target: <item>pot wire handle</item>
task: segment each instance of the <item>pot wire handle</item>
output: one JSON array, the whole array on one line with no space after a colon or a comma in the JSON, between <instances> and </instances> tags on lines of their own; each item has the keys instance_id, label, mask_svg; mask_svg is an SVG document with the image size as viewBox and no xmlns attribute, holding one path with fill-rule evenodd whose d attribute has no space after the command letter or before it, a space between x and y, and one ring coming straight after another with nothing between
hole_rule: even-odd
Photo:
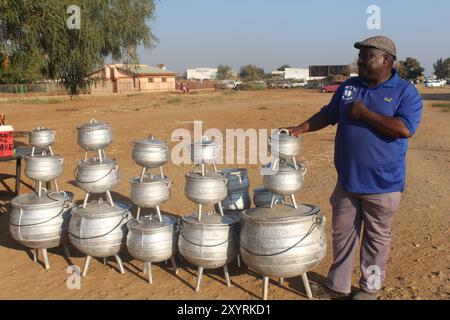
<instances>
[{"instance_id":1,"label":"pot wire handle","mask_svg":"<svg viewBox=\"0 0 450 320\"><path fill-rule=\"evenodd\" d=\"M44 224L53 220L54 219L55 219L61 215L65 212L67 208L66 208L64 204L63 207L61 211L56 215L48 220L37 223L29 224L18 224L10 223L10 225L17 227L28 227L40 225ZM20 209L22 210L21 212L24 212L21 207Z\"/></svg>"}]
</instances>

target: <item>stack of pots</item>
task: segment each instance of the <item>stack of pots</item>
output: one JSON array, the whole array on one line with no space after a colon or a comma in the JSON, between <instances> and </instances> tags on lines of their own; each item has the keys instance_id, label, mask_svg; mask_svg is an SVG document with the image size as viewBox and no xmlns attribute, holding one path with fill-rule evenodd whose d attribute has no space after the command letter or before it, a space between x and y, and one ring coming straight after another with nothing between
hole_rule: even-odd
<instances>
[{"instance_id":1,"label":"stack of pots","mask_svg":"<svg viewBox=\"0 0 450 320\"><path fill-rule=\"evenodd\" d=\"M134 258L144 262L144 273L147 272L149 284L152 284L152 277L151 264L169 260L171 261L176 274L178 270L175 260L175 255L177 252L178 228L178 219L171 215L162 215L159 206L167 201L170 197L170 191L171 181L164 175L162 166L167 163L169 156L167 142L158 140L151 136L148 139L135 141L132 156L135 162L142 167L141 175L134 177L131 181L131 199L134 204L138 206L136 218L130 221L127 225L129 230L126 243L128 251ZM152 215L140 217L141 208L156 208L157 217ZM154 168L160 168L160 174L156 175L151 174L146 174L147 170Z\"/></svg>"},{"instance_id":2,"label":"stack of pots","mask_svg":"<svg viewBox=\"0 0 450 320\"><path fill-rule=\"evenodd\" d=\"M91 257L103 258L105 263L107 258L114 256L119 266L120 272L125 273L119 253L125 245L127 231L126 224L131 219L130 204L118 201L113 201L110 191L117 185L119 180L117 164L115 160L107 159L104 149L112 142L111 128L109 124L93 120L78 127L77 142L85 151L84 159L78 163L75 174L76 183L79 188L86 192L82 205L72 209L69 227L69 240L80 251L87 255L81 275L86 276ZM88 203L90 193L98 194L106 192L107 204L102 198ZM88 151L95 151L96 157L87 159Z\"/></svg>"},{"instance_id":3,"label":"stack of pots","mask_svg":"<svg viewBox=\"0 0 450 320\"><path fill-rule=\"evenodd\" d=\"M230 286L227 264L238 256L238 235L240 218L238 214L224 216L222 202L228 195L227 185L228 179L226 173L218 171L215 165L219 158L220 144L202 137L201 141L193 143L191 147L191 159L197 166L201 164L201 171L193 171L186 174L185 194L188 199L198 205L198 213L182 218L180 227L179 248L181 255L188 261L198 268L196 291L199 291L203 270L223 267L228 286ZM202 206L215 206L219 209L219 215L213 210L209 210L206 216L202 217ZM206 165L213 165L214 170L210 172L206 170Z\"/></svg>"},{"instance_id":4,"label":"stack of pots","mask_svg":"<svg viewBox=\"0 0 450 320\"><path fill-rule=\"evenodd\" d=\"M249 268L263 276L263 299L267 300L269 277L280 278L281 284L284 278L297 276L301 275L308 298L312 298L307 276L307 272L317 265L324 258L326 251L326 244L324 232L325 218L321 215L318 207L311 205L298 205L295 198L294 194L302 188L306 171L305 164L297 164L296 158L300 149L300 142L298 138L290 136L288 130L281 130L277 133L273 134L269 140L269 149L275 158L273 162L263 168L263 176L264 187L259 187L254 190L254 202L258 208L242 211L242 228L240 234L240 255ZM293 206L284 205L284 200L287 195L291 197Z\"/></svg>"},{"instance_id":5,"label":"stack of pots","mask_svg":"<svg viewBox=\"0 0 450 320\"><path fill-rule=\"evenodd\" d=\"M29 133L29 141L33 148L31 155L25 157L25 175L36 182L36 191L12 199L12 210L9 222L9 230L14 239L25 246L32 249L34 261L38 259L38 250L41 249L43 253L45 268L49 269L49 263L47 249L53 248L63 245L66 255L69 255L67 245L67 235L69 212L72 205L73 194L59 191L57 180L62 173L63 158L59 155L54 155L51 147L55 142L55 131L41 126ZM56 191L47 190L42 187L42 182L46 182L49 189L50 181L54 181Z\"/></svg>"}]
</instances>

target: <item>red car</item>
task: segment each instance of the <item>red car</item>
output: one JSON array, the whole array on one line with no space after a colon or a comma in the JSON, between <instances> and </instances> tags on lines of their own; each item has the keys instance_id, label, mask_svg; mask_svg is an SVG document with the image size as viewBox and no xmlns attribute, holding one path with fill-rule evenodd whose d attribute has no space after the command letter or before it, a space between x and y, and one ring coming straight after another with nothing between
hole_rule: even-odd
<instances>
[{"instance_id":1,"label":"red car","mask_svg":"<svg viewBox=\"0 0 450 320\"><path fill-rule=\"evenodd\" d=\"M344 81L337 81L330 84L326 85L325 85L321 88L321 92L324 93L333 93L337 91L337 90Z\"/></svg>"}]
</instances>

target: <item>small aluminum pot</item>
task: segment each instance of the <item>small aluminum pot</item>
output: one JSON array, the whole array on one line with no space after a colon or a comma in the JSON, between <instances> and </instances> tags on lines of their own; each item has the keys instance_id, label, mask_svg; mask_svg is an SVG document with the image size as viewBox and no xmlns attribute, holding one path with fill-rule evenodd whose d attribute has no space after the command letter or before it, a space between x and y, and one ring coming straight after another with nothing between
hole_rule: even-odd
<instances>
[{"instance_id":1,"label":"small aluminum pot","mask_svg":"<svg viewBox=\"0 0 450 320\"><path fill-rule=\"evenodd\" d=\"M191 159L194 164L213 164L217 163L220 157L219 150L220 152L220 145L217 143L208 139L207 137L202 137L200 141L191 144Z\"/></svg>"},{"instance_id":2,"label":"small aluminum pot","mask_svg":"<svg viewBox=\"0 0 450 320\"><path fill-rule=\"evenodd\" d=\"M115 188L119 181L118 168L117 164L115 160L104 160L102 163L95 159L87 159L89 160L79 162L75 172L76 185L83 190L90 193L103 193L111 190Z\"/></svg>"},{"instance_id":3,"label":"small aluminum pot","mask_svg":"<svg viewBox=\"0 0 450 320\"><path fill-rule=\"evenodd\" d=\"M222 170L226 175L227 179L228 179L227 188L229 192L231 191L248 190L250 185L249 178L248 179L247 169L239 168L232 168L228 169Z\"/></svg>"},{"instance_id":4,"label":"small aluminum pot","mask_svg":"<svg viewBox=\"0 0 450 320\"><path fill-rule=\"evenodd\" d=\"M27 177L35 181L44 181L46 182L54 180L61 176L62 172L63 157L59 155L35 155L33 156L25 156L24 159L25 163L25 167L24 172Z\"/></svg>"},{"instance_id":5,"label":"small aluminum pot","mask_svg":"<svg viewBox=\"0 0 450 320\"><path fill-rule=\"evenodd\" d=\"M51 146L55 143L55 130L46 128L43 126L39 126L38 128L34 130L29 132L29 144L34 147L37 148L44 149Z\"/></svg>"},{"instance_id":6,"label":"small aluminum pot","mask_svg":"<svg viewBox=\"0 0 450 320\"><path fill-rule=\"evenodd\" d=\"M152 135L148 139L142 140L138 140L134 141L134 146L132 156L133 160L139 165L146 168L156 168L162 166L167 163L169 157L168 150L168 146L167 142L155 139Z\"/></svg>"},{"instance_id":7,"label":"small aluminum pot","mask_svg":"<svg viewBox=\"0 0 450 320\"><path fill-rule=\"evenodd\" d=\"M77 143L84 149L88 151L95 151L106 148L112 141L112 134L110 125L108 123L100 122L94 119L91 119L90 122L77 127Z\"/></svg>"},{"instance_id":8,"label":"small aluminum pot","mask_svg":"<svg viewBox=\"0 0 450 320\"><path fill-rule=\"evenodd\" d=\"M221 202L223 210L228 211L240 211L248 209L251 207L251 199L248 190L237 190L235 191L229 191L227 197ZM218 205L214 206L218 212L220 209Z\"/></svg>"},{"instance_id":9,"label":"small aluminum pot","mask_svg":"<svg viewBox=\"0 0 450 320\"><path fill-rule=\"evenodd\" d=\"M275 195L275 199L274 201L278 203L284 203L285 201L285 195L275 194L269 191L266 187L262 186L258 187L253 190L253 203L254 203L256 207L261 207L270 208L273 195L274 197Z\"/></svg>"},{"instance_id":10,"label":"small aluminum pot","mask_svg":"<svg viewBox=\"0 0 450 320\"><path fill-rule=\"evenodd\" d=\"M208 205L215 204L221 202L227 195L227 179L225 174L220 172L209 172L204 176L199 172L191 172L186 175L185 194L187 198L197 204Z\"/></svg>"},{"instance_id":11,"label":"small aluminum pot","mask_svg":"<svg viewBox=\"0 0 450 320\"><path fill-rule=\"evenodd\" d=\"M297 156L300 152L300 138L296 137L290 135L288 129L283 129L278 132L271 135L268 140L269 147L269 151L272 155L277 156L282 159L291 159Z\"/></svg>"},{"instance_id":12,"label":"small aluminum pot","mask_svg":"<svg viewBox=\"0 0 450 320\"><path fill-rule=\"evenodd\" d=\"M134 204L140 207L147 208L153 208L167 201L170 197L170 190L171 182L165 175L163 178L160 176L144 176L142 183L140 180L140 175L139 177L135 177L130 181L131 187L131 199Z\"/></svg>"},{"instance_id":13,"label":"small aluminum pot","mask_svg":"<svg viewBox=\"0 0 450 320\"><path fill-rule=\"evenodd\" d=\"M271 174L264 175L263 180L264 186L270 191L277 194L285 195L289 195L293 194L297 192L302 188L304 181L304 177L307 171L306 167L303 163L299 164L297 170L292 164L288 164L283 161L280 162L278 170L276 170Z\"/></svg>"}]
</instances>

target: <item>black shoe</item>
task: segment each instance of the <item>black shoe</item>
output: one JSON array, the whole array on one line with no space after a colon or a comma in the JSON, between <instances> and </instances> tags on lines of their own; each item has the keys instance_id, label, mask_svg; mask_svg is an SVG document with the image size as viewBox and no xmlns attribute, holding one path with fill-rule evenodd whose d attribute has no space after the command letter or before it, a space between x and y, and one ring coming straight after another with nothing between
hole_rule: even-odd
<instances>
[{"instance_id":1,"label":"black shoe","mask_svg":"<svg viewBox=\"0 0 450 320\"><path fill-rule=\"evenodd\" d=\"M312 293L313 296L319 299L338 300L349 300L352 296L349 294L335 291L329 288L324 285L312 283L310 285Z\"/></svg>"},{"instance_id":2,"label":"black shoe","mask_svg":"<svg viewBox=\"0 0 450 320\"><path fill-rule=\"evenodd\" d=\"M352 300L377 300L378 298L379 292L368 292L364 290L360 289L352 296Z\"/></svg>"}]
</instances>

